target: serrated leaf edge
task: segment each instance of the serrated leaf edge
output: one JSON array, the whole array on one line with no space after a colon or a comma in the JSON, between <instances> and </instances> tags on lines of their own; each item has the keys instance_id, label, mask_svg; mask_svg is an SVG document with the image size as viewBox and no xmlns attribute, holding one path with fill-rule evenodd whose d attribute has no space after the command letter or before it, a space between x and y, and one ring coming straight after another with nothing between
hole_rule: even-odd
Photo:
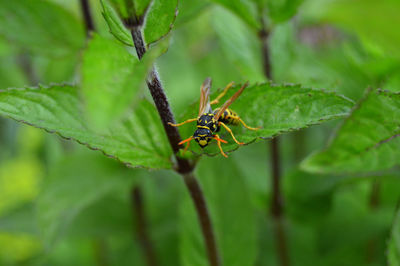
<instances>
[{"instance_id":1,"label":"serrated leaf edge","mask_svg":"<svg viewBox=\"0 0 400 266\"><path fill-rule=\"evenodd\" d=\"M24 120L14 118L8 115L1 115L17 122L25 124L45 131L48 133L57 135L62 138L67 140L71 140L77 142L77 143L85 146L90 149L96 151L100 151L104 155L119 162L123 164L127 167L132 169L139 168L157 170L166 169L164 168L154 168L141 165L134 165L131 163L122 160L118 157L114 155L109 154L102 149L92 145L88 143L82 142L77 139L73 137L66 136L55 130L51 130L31 123ZM6 92L16 90L21 91L25 91L29 89L38 89L36 90L45 89L51 89L56 86L58 87L75 86L75 84L69 83L51 83L48 85L44 85L40 84L37 86L30 86L22 88L16 88L12 87L0 90L0 92ZM160 158L164 159L172 164L169 160L163 157L159 156Z\"/></svg>"}]
</instances>

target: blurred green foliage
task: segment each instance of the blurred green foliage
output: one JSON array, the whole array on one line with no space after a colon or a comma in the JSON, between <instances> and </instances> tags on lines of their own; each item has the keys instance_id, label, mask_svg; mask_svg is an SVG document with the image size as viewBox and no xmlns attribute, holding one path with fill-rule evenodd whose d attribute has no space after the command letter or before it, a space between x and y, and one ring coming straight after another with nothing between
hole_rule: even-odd
<instances>
[{"instance_id":1,"label":"blurred green foliage","mask_svg":"<svg viewBox=\"0 0 400 266\"><path fill-rule=\"evenodd\" d=\"M400 70L398 16L400 5L398 0L311 0L179 1L176 14L177 1L152 1L144 29L145 39L155 53L138 69L134 51L130 36L108 1L90 1L98 34L86 42L79 1L41 0L0 1L0 112L3 116L0 120L0 265L147 265L136 232L138 218L131 205L130 191L133 186L141 187L150 236L160 265L208 265L203 240L192 202L179 176L169 170L130 169L98 152L39 129L18 123L8 118L25 122L102 150L126 163L151 168L171 168L171 151L155 109L140 88L153 60L166 90L172 109L179 120L196 114L200 85L207 76L213 77L213 92L230 82L260 84L266 80L263 74L261 44L257 35L264 22L270 31L269 44L271 55L273 82L283 85L253 85L254 90L263 90L258 94L248 88L233 107L252 126L264 125L263 137L316 123L330 115L344 116L355 101L356 105L347 119L328 122L283 135L281 139L284 209L283 227L286 233L290 265L400 265L399 208L400 191L399 152L399 112ZM271 193L269 155L266 145L260 141L229 153L229 158L203 156L196 170L209 207L224 265L280 265L275 240L274 221L269 211ZM248 141L254 140L254 133L235 128L234 133ZM314 92L320 101L304 101L300 92ZM193 125L180 130L183 138L193 133ZM92 130L93 119L110 127ZM297 112L303 105L308 114L301 116ZM149 1L136 1L145 7Z\"/></svg>"}]
</instances>

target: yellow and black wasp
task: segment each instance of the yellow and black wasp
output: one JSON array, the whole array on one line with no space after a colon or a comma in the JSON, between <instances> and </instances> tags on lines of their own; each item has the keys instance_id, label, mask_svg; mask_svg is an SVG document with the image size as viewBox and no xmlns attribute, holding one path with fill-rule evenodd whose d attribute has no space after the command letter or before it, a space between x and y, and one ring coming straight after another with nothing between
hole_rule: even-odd
<instances>
[{"instance_id":1,"label":"yellow and black wasp","mask_svg":"<svg viewBox=\"0 0 400 266\"><path fill-rule=\"evenodd\" d=\"M248 85L248 83L246 83L229 99L220 107L212 111L211 105L218 103L220 99L224 96L234 83L232 82L228 84L217 98L210 102L211 78L207 78L203 83L200 89L201 92L200 96L199 113L197 118L189 119L181 123L176 124L168 123L172 126L180 126L192 122L197 121L197 129L192 136L180 142L179 145L187 143L184 151L186 151L190 145L190 141L194 139L199 145L202 148L206 147L212 139L216 140L221 153L225 157L229 157L222 151L221 142L226 143L226 141L221 139L217 133L222 125L231 135L233 139L237 144L241 145L245 144L236 139L231 129L226 125L237 125L241 122L246 129L257 130L260 128L254 128L247 126L243 120L233 111L228 108L241 94Z\"/></svg>"}]
</instances>

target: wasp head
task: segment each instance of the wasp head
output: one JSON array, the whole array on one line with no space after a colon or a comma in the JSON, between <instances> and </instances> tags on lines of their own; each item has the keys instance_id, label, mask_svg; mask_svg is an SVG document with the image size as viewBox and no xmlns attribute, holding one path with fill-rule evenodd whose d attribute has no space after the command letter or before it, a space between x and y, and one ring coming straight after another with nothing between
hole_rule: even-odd
<instances>
[{"instance_id":1,"label":"wasp head","mask_svg":"<svg viewBox=\"0 0 400 266\"><path fill-rule=\"evenodd\" d=\"M200 146L202 148L206 147L211 140L213 139L213 135L211 131L209 129L203 128L198 128L195 132L193 136L193 137L195 140Z\"/></svg>"}]
</instances>

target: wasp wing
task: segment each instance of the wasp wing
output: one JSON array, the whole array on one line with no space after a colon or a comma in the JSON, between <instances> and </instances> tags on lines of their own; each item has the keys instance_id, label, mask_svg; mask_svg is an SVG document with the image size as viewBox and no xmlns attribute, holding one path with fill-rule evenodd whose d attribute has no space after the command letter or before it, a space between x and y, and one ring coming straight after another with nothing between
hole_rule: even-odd
<instances>
[{"instance_id":1,"label":"wasp wing","mask_svg":"<svg viewBox=\"0 0 400 266\"><path fill-rule=\"evenodd\" d=\"M214 119L218 121L218 120L220 117L229 106L240 96L244 89L248 86L248 82L246 82L233 96L224 103L218 111L218 112L214 117Z\"/></svg>"},{"instance_id":2,"label":"wasp wing","mask_svg":"<svg viewBox=\"0 0 400 266\"><path fill-rule=\"evenodd\" d=\"M210 95L211 83L211 79L209 76L203 83L200 89L201 91L200 97L199 112L199 116L207 112L210 112L211 108L210 103Z\"/></svg>"}]
</instances>

